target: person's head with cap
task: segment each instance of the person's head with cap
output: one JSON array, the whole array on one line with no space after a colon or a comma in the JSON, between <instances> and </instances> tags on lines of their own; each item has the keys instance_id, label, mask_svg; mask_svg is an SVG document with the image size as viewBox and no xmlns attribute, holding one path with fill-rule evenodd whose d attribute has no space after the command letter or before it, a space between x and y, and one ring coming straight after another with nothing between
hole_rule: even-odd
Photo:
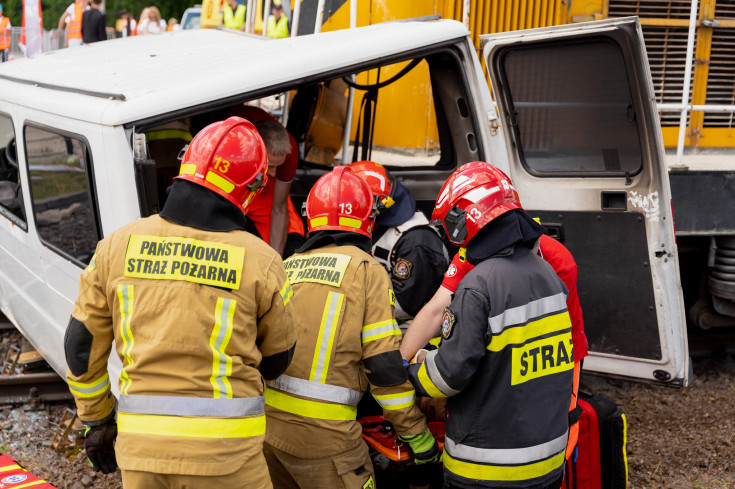
<instances>
[{"instance_id":1,"label":"person's head with cap","mask_svg":"<svg viewBox=\"0 0 735 489\"><path fill-rule=\"evenodd\" d=\"M1 16L3 12L3 8L1 4L0 5L0 14Z\"/></svg>"},{"instance_id":2,"label":"person's head with cap","mask_svg":"<svg viewBox=\"0 0 735 489\"><path fill-rule=\"evenodd\" d=\"M273 0L272 7L272 13L274 16L277 21L283 13L283 8L280 0Z\"/></svg>"},{"instance_id":3,"label":"person's head with cap","mask_svg":"<svg viewBox=\"0 0 735 489\"><path fill-rule=\"evenodd\" d=\"M365 160L351 163L349 167L369 185L378 202L378 215L376 221L376 226L392 227L399 226L411 218L416 213L416 206L415 199L408 190L401 184L380 164L372 161Z\"/></svg>"}]
</instances>

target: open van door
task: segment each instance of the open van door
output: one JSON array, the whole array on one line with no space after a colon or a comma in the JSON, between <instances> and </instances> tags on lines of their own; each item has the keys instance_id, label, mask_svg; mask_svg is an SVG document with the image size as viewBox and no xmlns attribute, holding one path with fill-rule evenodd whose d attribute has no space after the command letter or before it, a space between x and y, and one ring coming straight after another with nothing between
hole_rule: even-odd
<instances>
[{"instance_id":1,"label":"open van door","mask_svg":"<svg viewBox=\"0 0 735 489\"><path fill-rule=\"evenodd\" d=\"M528 214L540 218L542 224L571 251L578 265L578 290L591 354L584 361L584 371L682 386L687 385L690 374L685 319L673 222L669 182L660 125L642 32L637 17L625 18L481 36L499 118L509 152L511 177Z\"/></svg>"}]
</instances>

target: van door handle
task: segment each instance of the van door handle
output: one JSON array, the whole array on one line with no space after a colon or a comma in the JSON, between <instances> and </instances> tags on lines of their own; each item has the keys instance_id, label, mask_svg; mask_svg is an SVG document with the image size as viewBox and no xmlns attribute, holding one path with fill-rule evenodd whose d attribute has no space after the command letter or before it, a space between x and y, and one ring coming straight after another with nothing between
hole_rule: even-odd
<instances>
[{"instance_id":1,"label":"van door handle","mask_svg":"<svg viewBox=\"0 0 735 489\"><path fill-rule=\"evenodd\" d=\"M627 211L627 192L623 191L601 191L601 209L608 211Z\"/></svg>"},{"instance_id":2,"label":"van door handle","mask_svg":"<svg viewBox=\"0 0 735 489\"><path fill-rule=\"evenodd\" d=\"M565 235L564 228L562 223L547 223L543 222L540 224L547 229L547 234L551 237L561 242L565 241Z\"/></svg>"}]
</instances>

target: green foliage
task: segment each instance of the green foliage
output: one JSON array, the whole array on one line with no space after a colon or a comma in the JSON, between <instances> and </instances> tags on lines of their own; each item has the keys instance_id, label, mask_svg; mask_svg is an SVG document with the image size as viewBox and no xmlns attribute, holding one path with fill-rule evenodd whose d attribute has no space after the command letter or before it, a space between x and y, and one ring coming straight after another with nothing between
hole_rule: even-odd
<instances>
[{"instance_id":1,"label":"green foliage","mask_svg":"<svg viewBox=\"0 0 735 489\"><path fill-rule=\"evenodd\" d=\"M185 9L200 3L195 0L182 1L178 0L159 0L155 1L145 0L105 0L105 9L107 13L108 25L114 25L115 21L119 16L119 11L126 10L137 20L143 8L152 5L158 7L164 20L174 17L180 20ZM57 27L60 17L73 0L41 0L44 29L50 30ZM0 0L4 10L4 15L9 17L13 26L21 27L22 23L22 0Z\"/></svg>"}]
</instances>

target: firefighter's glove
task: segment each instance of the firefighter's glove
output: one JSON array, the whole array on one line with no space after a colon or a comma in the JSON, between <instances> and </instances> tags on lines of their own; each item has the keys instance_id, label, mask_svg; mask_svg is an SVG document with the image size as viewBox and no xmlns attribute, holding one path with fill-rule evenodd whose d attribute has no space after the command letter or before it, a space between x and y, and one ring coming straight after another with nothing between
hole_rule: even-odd
<instances>
[{"instance_id":1,"label":"firefighter's glove","mask_svg":"<svg viewBox=\"0 0 735 489\"><path fill-rule=\"evenodd\" d=\"M97 426L87 428L85 432L85 448L88 459L95 471L105 474L113 473L117 470L117 466L114 448L114 443L117 436L117 425L113 419L110 422Z\"/></svg>"},{"instance_id":2,"label":"firefighter's glove","mask_svg":"<svg viewBox=\"0 0 735 489\"><path fill-rule=\"evenodd\" d=\"M415 435L405 436L398 436L398 441L408 444L409 453L416 465L438 462L440 454L438 446L430 430L427 428L423 433Z\"/></svg>"}]
</instances>

